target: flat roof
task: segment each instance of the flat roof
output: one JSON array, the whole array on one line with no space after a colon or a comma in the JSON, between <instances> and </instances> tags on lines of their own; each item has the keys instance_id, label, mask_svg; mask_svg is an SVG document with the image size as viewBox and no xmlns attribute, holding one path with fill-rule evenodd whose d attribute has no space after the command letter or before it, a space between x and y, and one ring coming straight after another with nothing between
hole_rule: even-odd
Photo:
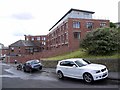
<instances>
[{"instance_id":1,"label":"flat roof","mask_svg":"<svg viewBox=\"0 0 120 90\"><path fill-rule=\"evenodd\" d=\"M56 23L54 24L56 25L51 26L53 27L49 29L49 31L57 25L63 18L73 11L76 11L89 13L94 14L95 12L83 10L75 9L71 8L60 20Z\"/></svg>"}]
</instances>

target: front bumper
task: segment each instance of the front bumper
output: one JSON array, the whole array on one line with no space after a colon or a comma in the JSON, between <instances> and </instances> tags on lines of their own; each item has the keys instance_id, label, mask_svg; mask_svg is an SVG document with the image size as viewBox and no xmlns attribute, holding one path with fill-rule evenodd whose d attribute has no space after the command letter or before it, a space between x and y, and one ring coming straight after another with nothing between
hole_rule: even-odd
<instances>
[{"instance_id":1,"label":"front bumper","mask_svg":"<svg viewBox=\"0 0 120 90\"><path fill-rule=\"evenodd\" d=\"M102 72L94 74L95 75L92 75L94 80L98 80L107 78L108 76L108 70L103 72Z\"/></svg>"}]
</instances>

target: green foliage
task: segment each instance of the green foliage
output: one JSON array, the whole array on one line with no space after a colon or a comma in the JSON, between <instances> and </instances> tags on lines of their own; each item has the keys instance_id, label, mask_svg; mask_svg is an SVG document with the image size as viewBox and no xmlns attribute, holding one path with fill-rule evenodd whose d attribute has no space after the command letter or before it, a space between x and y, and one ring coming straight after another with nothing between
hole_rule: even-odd
<instances>
[{"instance_id":1,"label":"green foliage","mask_svg":"<svg viewBox=\"0 0 120 90\"><path fill-rule=\"evenodd\" d=\"M110 28L116 28L116 25L114 23L110 22Z\"/></svg>"},{"instance_id":2,"label":"green foliage","mask_svg":"<svg viewBox=\"0 0 120 90\"><path fill-rule=\"evenodd\" d=\"M112 30L109 28L98 28L100 29L94 30L86 35L86 37L82 42L80 46L87 50L88 53L94 55L105 55L112 54L116 52L119 52L120 48L120 32L117 31L119 30Z\"/></svg>"},{"instance_id":3,"label":"green foliage","mask_svg":"<svg viewBox=\"0 0 120 90\"><path fill-rule=\"evenodd\" d=\"M120 27L119 27L117 29L120 33Z\"/></svg>"}]
</instances>

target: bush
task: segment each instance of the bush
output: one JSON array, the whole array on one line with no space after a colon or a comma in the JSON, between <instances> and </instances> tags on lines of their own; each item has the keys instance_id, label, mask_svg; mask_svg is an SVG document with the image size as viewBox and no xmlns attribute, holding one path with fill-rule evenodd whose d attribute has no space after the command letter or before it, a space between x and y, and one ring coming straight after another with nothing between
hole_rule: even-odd
<instances>
[{"instance_id":1,"label":"bush","mask_svg":"<svg viewBox=\"0 0 120 90\"><path fill-rule=\"evenodd\" d=\"M110 28L116 28L116 25L114 23L110 22Z\"/></svg>"},{"instance_id":2,"label":"bush","mask_svg":"<svg viewBox=\"0 0 120 90\"><path fill-rule=\"evenodd\" d=\"M115 30L111 30L110 28L100 28L96 30L94 30L86 35L86 36L83 40L80 46L87 50L88 53L94 55L102 55L113 54L114 52L118 52L120 49L120 32L117 31L119 30L113 29Z\"/></svg>"}]
</instances>

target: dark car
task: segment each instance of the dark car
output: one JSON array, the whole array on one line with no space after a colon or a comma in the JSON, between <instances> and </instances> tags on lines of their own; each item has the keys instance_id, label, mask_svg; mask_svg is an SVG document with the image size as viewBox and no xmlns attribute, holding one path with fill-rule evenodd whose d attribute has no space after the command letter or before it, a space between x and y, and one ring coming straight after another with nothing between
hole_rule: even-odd
<instances>
[{"instance_id":1,"label":"dark car","mask_svg":"<svg viewBox=\"0 0 120 90\"><path fill-rule=\"evenodd\" d=\"M23 66L24 73L25 72L32 72L34 70L41 70L42 69L42 65L39 60L30 60L26 62Z\"/></svg>"}]
</instances>

